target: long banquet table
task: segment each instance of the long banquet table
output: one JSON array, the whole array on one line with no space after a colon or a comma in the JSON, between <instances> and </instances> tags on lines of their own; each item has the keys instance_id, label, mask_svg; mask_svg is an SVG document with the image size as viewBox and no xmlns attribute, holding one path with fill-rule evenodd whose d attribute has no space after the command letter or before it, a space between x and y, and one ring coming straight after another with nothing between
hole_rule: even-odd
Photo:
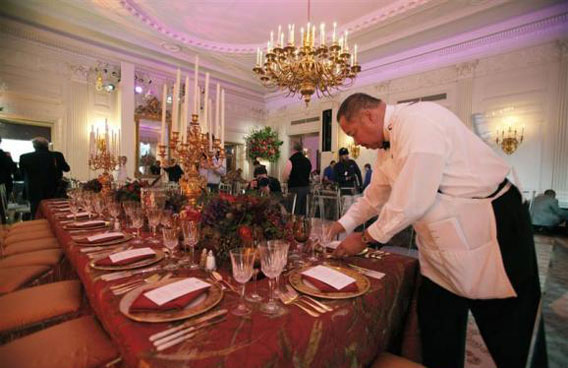
<instances>
[{"instance_id":1,"label":"long banquet table","mask_svg":"<svg viewBox=\"0 0 568 368\"><path fill-rule=\"evenodd\" d=\"M82 282L92 309L121 352L126 367L299 367L356 367L369 365L378 352L386 350L398 350L405 339L417 341L415 328L404 328L408 323L410 306L414 293L417 268L417 260L392 253L382 259L350 258L349 263L386 273L381 280L370 278L371 289L363 296L346 300L324 301L335 309L315 319L295 306L286 306L284 315L272 318L253 307L253 314L244 318L228 314L226 320L212 327L197 338L186 341L160 353L156 352L148 340L149 336L168 327L169 323L143 323L133 321L120 313L118 306L122 296L115 296L109 288L113 284L124 282L128 279L105 282L98 277L104 272L91 269L88 264L90 260L73 241L70 233L63 228L49 201L43 201L40 206L41 214L49 221L69 260ZM239 296L234 293L226 292L222 300L214 309L232 309L236 304ZM206 277L205 271L178 270L175 275ZM268 295L268 283L265 279L256 282L260 295ZM230 274L230 268L219 270L227 278Z\"/></svg>"}]
</instances>

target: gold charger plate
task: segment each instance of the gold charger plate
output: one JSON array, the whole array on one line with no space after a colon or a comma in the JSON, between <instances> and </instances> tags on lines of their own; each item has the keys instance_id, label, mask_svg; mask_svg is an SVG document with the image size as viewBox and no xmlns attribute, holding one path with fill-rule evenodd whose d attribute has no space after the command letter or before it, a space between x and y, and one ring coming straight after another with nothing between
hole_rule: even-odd
<instances>
[{"instance_id":1,"label":"gold charger plate","mask_svg":"<svg viewBox=\"0 0 568 368\"><path fill-rule=\"evenodd\" d=\"M86 239L86 238L91 235L85 236L76 236L72 237L73 241L78 245L82 247L108 246L111 245L120 244L128 241L132 239L133 239L133 235L128 233L125 233L123 238L107 241L106 242L92 243L86 241L81 241L81 239ZM91 234L94 235L96 234Z\"/></svg>"},{"instance_id":2,"label":"gold charger plate","mask_svg":"<svg viewBox=\"0 0 568 368\"><path fill-rule=\"evenodd\" d=\"M298 291L305 294L317 297L329 299L346 299L356 297L365 294L370 288L370 281L366 276L354 270L348 268L328 265L325 266L343 273L355 279L357 284L358 290L354 292L323 292L316 288L305 283L301 276L301 273L314 266L310 265L292 271L289 276L289 283Z\"/></svg>"},{"instance_id":3,"label":"gold charger plate","mask_svg":"<svg viewBox=\"0 0 568 368\"><path fill-rule=\"evenodd\" d=\"M184 279L182 278L172 278L165 281L142 286L131 291L124 295L119 304L119 310L127 317L135 321L155 323L175 321L190 318L206 312L218 304L223 299L223 289L217 284L212 283L207 293L203 294L181 310L177 310L157 312L138 312L130 313L129 309L131 305L138 296L145 291L177 281Z\"/></svg>"},{"instance_id":4,"label":"gold charger plate","mask_svg":"<svg viewBox=\"0 0 568 368\"><path fill-rule=\"evenodd\" d=\"M157 249L153 249L156 253L155 257L141 260L130 264L125 265L103 266L94 264L99 260L110 255L107 254L106 256L100 258L94 259L90 261L89 266L94 269L100 270L115 271L127 270L134 269L151 265L160 261L164 258L164 251Z\"/></svg>"}]
</instances>

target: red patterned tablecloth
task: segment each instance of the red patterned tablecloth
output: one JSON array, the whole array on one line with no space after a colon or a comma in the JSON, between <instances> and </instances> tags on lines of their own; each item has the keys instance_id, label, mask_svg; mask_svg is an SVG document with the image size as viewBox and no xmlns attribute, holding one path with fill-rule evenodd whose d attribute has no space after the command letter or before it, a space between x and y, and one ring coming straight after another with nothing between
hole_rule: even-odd
<instances>
[{"instance_id":1,"label":"red patterned tablecloth","mask_svg":"<svg viewBox=\"0 0 568 368\"><path fill-rule=\"evenodd\" d=\"M83 283L86 294L95 313L120 350L126 367L347 367L357 367L369 365L378 352L386 350L399 351L402 347L407 356L413 356L417 340L415 314L409 312L414 293L418 261L408 257L392 254L379 260L354 257L348 262L385 273L381 280L370 278L372 288L363 296L348 300L326 301L335 310L314 319L295 306L286 307L284 316L270 317L255 309L246 319L229 314L225 321L216 325L198 339L189 340L160 353L155 352L147 339L150 335L168 327L167 323L143 323L132 321L121 314L118 307L121 297L113 295L108 287L114 283L124 283L125 279L108 282L100 280L101 272L89 268L89 258L81 252L50 208L49 201L43 201L40 208L41 214L48 219L67 256ZM223 300L216 308L233 308L239 297L233 293L225 293ZM260 280L256 284L261 295L268 295L268 280ZM204 271L179 271L177 275L205 276ZM220 270L224 276L229 275L229 270Z\"/></svg>"}]
</instances>

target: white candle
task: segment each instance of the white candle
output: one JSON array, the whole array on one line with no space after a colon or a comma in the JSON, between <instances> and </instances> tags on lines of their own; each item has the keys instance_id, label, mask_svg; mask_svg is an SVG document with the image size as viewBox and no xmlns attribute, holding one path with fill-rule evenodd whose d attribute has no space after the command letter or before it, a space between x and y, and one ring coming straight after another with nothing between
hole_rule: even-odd
<instances>
[{"instance_id":1,"label":"white candle","mask_svg":"<svg viewBox=\"0 0 568 368\"><path fill-rule=\"evenodd\" d=\"M166 117L167 97L167 84L165 83L164 82L163 89L162 111L162 119L161 124L162 122L161 129L161 145L165 145L166 139L165 141L166 123Z\"/></svg>"},{"instance_id":2,"label":"white candle","mask_svg":"<svg viewBox=\"0 0 568 368\"><path fill-rule=\"evenodd\" d=\"M181 72L178 67L176 74L176 80L173 91L172 102L172 131L179 131L179 100L178 102L180 87Z\"/></svg>"},{"instance_id":3,"label":"white candle","mask_svg":"<svg viewBox=\"0 0 568 368\"><path fill-rule=\"evenodd\" d=\"M104 136L106 148L107 152L110 152L110 145L109 132L107 119L105 117L105 136Z\"/></svg>"},{"instance_id":4,"label":"white candle","mask_svg":"<svg viewBox=\"0 0 568 368\"><path fill-rule=\"evenodd\" d=\"M121 130L119 127L118 132L118 144L117 153L120 157L121 153Z\"/></svg>"},{"instance_id":5,"label":"white candle","mask_svg":"<svg viewBox=\"0 0 568 368\"><path fill-rule=\"evenodd\" d=\"M204 111L203 115L204 119L204 125L206 126L205 131L206 133L209 129L208 124L209 120L208 119L208 115L209 113L208 108L209 84L209 73L205 73L205 84L204 105Z\"/></svg>"},{"instance_id":6,"label":"white candle","mask_svg":"<svg viewBox=\"0 0 568 368\"><path fill-rule=\"evenodd\" d=\"M193 113L198 115L199 113L199 94L198 79L199 59L198 55L196 55L195 58L194 80L194 104Z\"/></svg>"},{"instance_id":7,"label":"white candle","mask_svg":"<svg viewBox=\"0 0 568 368\"><path fill-rule=\"evenodd\" d=\"M89 151L90 155L94 155L95 151L94 149L95 147L95 138L94 127L95 126L91 125L91 130L89 136Z\"/></svg>"},{"instance_id":8,"label":"white candle","mask_svg":"<svg viewBox=\"0 0 568 368\"><path fill-rule=\"evenodd\" d=\"M333 24L332 42L333 43L337 42L336 41L336 32L337 24L335 21Z\"/></svg>"},{"instance_id":9,"label":"white candle","mask_svg":"<svg viewBox=\"0 0 568 368\"><path fill-rule=\"evenodd\" d=\"M355 65L356 65L358 60L357 61L357 57L358 47L356 43L354 46L353 63Z\"/></svg>"},{"instance_id":10,"label":"white candle","mask_svg":"<svg viewBox=\"0 0 568 368\"><path fill-rule=\"evenodd\" d=\"M296 43L295 42L295 24L292 24L291 29L291 39L288 41L292 44Z\"/></svg>"},{"instance_id":11,"label":"white candle","mask_svg":"<svg viewBox=\"0 0 568 368\"><path fill-rule=\"evenodd\" d=\"M322 23L320 25L320 45L323 46L325 45L325 25L326 24Z\"/></svg>"},{"instance_id":12,"label":"white candle","mask_svg":"<svg viewBox=\"0 0 568 368\"><path fill-rule=\"evenodd\" d=\"M212 123L212 119L209 115L208 120L207 122L206 122L209 128L209 151L212 151L212 142L213 130ZM212 100L210 99L208 99L206 104L208 109L211 109L212 104Z\"/></svg>"},{"instance_id":13,"label":"white candle","mask_svg":"<svg viewBox=\"0 0 568 368\"><path fill-rule=\"evenodd\" d=\"M279 24L278 29L277 41L281 40L282 33L281 24L280 26ZM284 44L280 43L280 47L284 46L282 45Z\"/></svg>"},{"instance_id":14,"label":"white candle","mask_svg":"<svg viewBox=\"0 0 568 368\"><path fill-rule=\"evenodd\" d=\"M189 91L190 93L189 84L189 74L186 75L185 83L185 87L184 106L184 111L182 123L182 137L185 137L187 132L187 126L189 114Z\"/></svg>"},{"instance_id":15,"label":"white candle","mask_svg":"<svg viewBox=\"0 0 568 368\"><path fill-rule=\"evenodd\" d=\"M221 141L222 147L224 147L225 135L225 91L224 88L221 92Z\"/></svg>"},{"instance_id":16,"label":"white candle","mask_svg":"<svg viewBox=\"0 0 568 368\"><path fill-rule=\"evenodd\" d=\"M216 90L216 108L215 123L215 127L214 131L215 135L215 138L219 138L220 118L220 98L221 90L220 85L221 84L217 83Z\"/></svg>"},{"instance_id":17,"label":"white candle","mask_svg":"<svg viewBox=\"0 0 568 368\"><path fill-rule=\"evenodd\" d=\"M345 51L348 51L349 50L348 45L348 31L345 31L344 36L344 47L343 47Z\"/></svg>"},{"instance_id":18,"label":"white candle","mask_svg":"<svg viewBox=\"0 0 568 368\"><path fill-rule=\"evenodd\" d=\"M302 26L300 30L301 36L301 46L305 46L304 32L304 28Z\"/></svg>"},{"instance_id":19,"label":"white candle","mask_svg":"<svg viewBox=\"0 0 568 368\"><path fill-rule=\"evenodd\" d=\"M272 45L274 45L274 33L272 30L270 33L270 45L274 46Z\"/></svg>"}]
</instances>

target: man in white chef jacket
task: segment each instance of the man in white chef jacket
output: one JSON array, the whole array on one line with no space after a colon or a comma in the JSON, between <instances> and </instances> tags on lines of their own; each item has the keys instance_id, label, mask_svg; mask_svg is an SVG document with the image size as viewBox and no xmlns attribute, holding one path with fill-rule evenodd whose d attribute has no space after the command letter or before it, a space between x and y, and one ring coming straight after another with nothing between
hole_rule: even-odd
<instances>
[{"instance_id":1,"label":"man in white chef jacket","mask_svg":"<svg viewBox=\"0 0 568 368\"><path fill-rule=\"evenodd\" d=\"M499 367L524 367L526 361L540 294L534 245L529 216L521 201L521 193L506 178L511 167L472 133L452 112L439 105L429 102L389 105L369 95L358 93L347 98L338 109L337 119L344 132L354 138L356 144L372 149L378 149L389 143L386 160L378 159L374 166L372 179L364 194L330 230L332 237L344 231L349 234L336 250L335 255L339 257L356 254L371 242L386 243L395 234L412 224L416 230L422 279L418 300L418 312L424 363L427 367L444 368L463 367L467 318L470 309L492 356ZM356 227L377 214L379 219L363 233L353 233Z\"/></svg>"}]
</instances>

